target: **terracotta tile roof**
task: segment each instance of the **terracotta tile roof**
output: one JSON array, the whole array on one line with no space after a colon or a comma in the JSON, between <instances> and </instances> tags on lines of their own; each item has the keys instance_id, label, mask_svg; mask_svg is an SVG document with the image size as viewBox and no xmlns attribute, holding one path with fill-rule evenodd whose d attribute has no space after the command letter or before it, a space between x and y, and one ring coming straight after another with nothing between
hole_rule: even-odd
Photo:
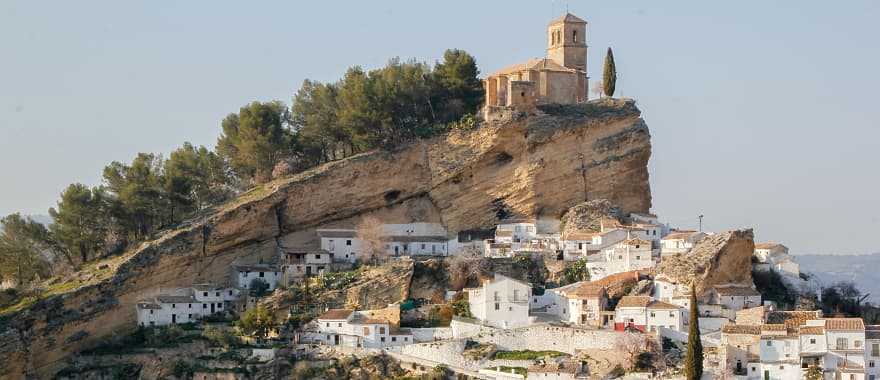
<instances>
[{"instance_id":1,"label":"terracotta tile roof","mask_svg":"<svg viewBox=\"0 0 880 380\"><path fill-rule=\"evenodd\" d=\"M648 309L667 310L676 310L680 309L680 306L660 301L652 301L647 307Z\"/></svg>"},{"instance_id":2,"label":"terracotta tile roof","mask_svg":"<svg viewBox=\"0 0 880 380\"><path fill-rule=\"evenodd\" d=\"M316 319L333 320L345 320L355 311L350 309L330 309Z\"/></svg>"},{"instance_id":3,"label":"terracotta tile roof","mask_svg":"<svg viewBox=\"0 0 880 380\"><path fill-rule=\"evenodd\" d=\"M625 296L620 299L616 307L647 307L651 302L651 297L647 296Z\"/></svg>"},{"instance_id":4,"label":"terracotta tile roof","mask_svg":"<svg viewBox=\"0 0 880 380\"><path fill-rule=\"evenodd\" d=\"M511 230L496 230L495 235L497 237L512 237L513 235L513 231Z\"/></svg>"},{"instance_id":5,"label":"terracotta tile roof","mask_svg":"<svg viewBox=\"0 0 880 380\"><path fill-rule=\"evenodd\" d=\"M765 324L761 326L761 330L764 331L785 331L787 330L785 325L783 324Z\"/></svg>"},{"instance_id":6,"label":"terracotta tile roof","mask_svg":"<svg viewBox=\"0 0 880 380\"><path fill-rule=\"evenodd\" d=\"M687 231L679 230L670 233L661 239L664 240L685 240L689 238L693 235L699 233L696 231Z\"/></svg>"},{"instance_id":7,"label":"terracotta tile roof","mask_svg":"<svg viewBox=\"0 0 880 380\"><path fill-rule=\"evenodd\" d=\"M755 249L772 249L780 246L784 247L782 244L773 242L766 242L764 243L756 243L755 245Z\"/></svg>"},{"instance_id":8,"label":"terracotta tile roof","mask_svg":"<svg viewBox=\"0 0 880 380\"><path fill-rule=\"evenodd\" d=\"M559 23L583 23L583 24L587 23L586 21L578 17L573 15L570 13L566 13L566 14L557 18L552 20L549 25L551 25Z\"/></svg>"},{"instance_id":9,"label":"terracotta tile roof","mask_svg":"<svg viewBox=\"0 0 880 380\"><path fill-rule=\"evenodd\" d=\"M745 325L727 324L722 329L723 334L738 334L757 335L761 334L761 326L755 325Z\"/></svg>"},{"instance_id":10,"label":"terracotta tile roof","mask_svg":"<svg viewBox=\"0 0 880 380\"><path fill-rule=\"evenodd\" d=\"M570 296L569 298L585 299L586 298L600 298L604 296L606 292L604 287L590 283L591 282L585 282L580 285L572 289L567 291L566 294Z\"/></svg>"},{"instance_id":11,"label":"terracotta tile roof","mask_svg":"<svg viewBox=\"0 0 880 380\"><path fill-rule=\"evenodd\" d=\"M545 58L534 58L522 63L511 65L503 68L490 75L490 77L514 74L523 71L531 70L546 71L569 72L576 72L576 70L562 66L552 60ZM505 221L500 224L516 223L509 221Z\"/></svg>"},{"instance_id":12,"label":"terracotta tile roof","mask_svg":"<svg viewBox=\"0 0 880 380\"><path fill-rule=\"evenodd\" d=\"M593 237L602 235L598 232L586 231L575 231L573 232L567 233L563 236L563 240L592 240Z\"/></svg>"},{"instance_id":13,"label":"terracotta tile roof","mask_svg":"<svg viewBox=\"0 0 880 380\"><path fill-rule=\"evenodd\" d=\"M825 333L825 328L821 326L801 326L799 329L799 334L802 335L824 335Z\"/></svg>"},{"instance_id":14,"label":"terracotta tile roof","mask_svg":"<svg viewBox=\"0 0 880 380\"><path fill-rule=\"evenodd\" d=\"M730 287L714 287L715 292L722 296L760 296L761 294L756 290L749 287L735 286Z\"/></svg>"},{"instance_id":15,"label":"terracotta tile roof","mask_svg":"<svg viewBox=\"0 0 880 380\"><path fill-rule=\"evenodd\" d=\"M821 311L773 311L767 314L766 322L773 324L784 324L790 327L800 326L806 324L806 321L812 319L819 319L821 316Z\"/></svg>"},{"instance_id":16,"label":"terracotta tile roof","mask_svg":"<svg viewBox=\"0 0 880 380\"><path fill-rule=\"evenodd\" d=\"M403 236L386 236L383 240L394 242L446 242L450 239L444 236L424 236L407 235Z\"/></svg>"},{"instance_id":17,"label":"terracotta tile roof","mask_svg":"<svg viewBox=\"0 0 880 380\"><path fill-rule=\"evenodd\" d=\"M825 329L832 331L864 331L865 329L864 321L860 318L829 318L825 320Z\"/></svg>"},{"instance_id":18,"label":"terracotta tile roof","mask_svg":"<svg viewBox=\"0 0 880 380\"><path fill-rule=\"evenodd\" d=\"M597 285L603 286L607 286L616 284L620 282L628 281L632 281L637 282L640 277L640 271L629 271L627 272L622 272L610 275L603 278L599 280L591 282Z\"/></svg>"},{"instance_id":19,"label":"terracotta tile roof","mask_svg":"<svg viewBox=\"0 0 880 380\"><path fill-rule=\"evenodd\" d=\"M631 246L636 245L650 246L651 243L649 241L637 238L630 238L632 239L625 240L623 243Z\"/></svg>"},{"instance_id":20,"label":"terracotta tile roof","mask_svg":"<svg viewBox=\"0 0 880 380\"><path fill-rule=\"evenodd\" d=\"M389 320L382 318L377 318L365 316L358 316L351 321L352 324L358 324L362 325L367 324L390 324Z\"/></svg>"}]
</instances>

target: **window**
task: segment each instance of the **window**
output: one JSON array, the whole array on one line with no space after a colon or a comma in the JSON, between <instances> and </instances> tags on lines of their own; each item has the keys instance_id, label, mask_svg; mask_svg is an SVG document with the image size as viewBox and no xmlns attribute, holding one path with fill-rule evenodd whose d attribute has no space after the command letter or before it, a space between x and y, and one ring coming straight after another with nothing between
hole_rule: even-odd
<instances>
[{"instance_id":1,"label":"window","mask_svg":"<svg viewBox=\"0 0 880 380\"><path fill-rule=\"evenodd\" d=\"M815 338L811 338L810 340L810 344L816 344L816 340Z\"/></svg>"},{"instance_id":2,"label":"window","mask_svg":"<svg viewBox=\"0 0 880 380\"><path fill-rule=\"evenodd\" d=\"M229 296L232 296L233 295L233 291L231 290L229 290L228 293Z\"/></svg>"},{"instance_id":3,"label":"window","mask_svg":"<svg viewBox=\"0 0 880 380\"><path fill-rule=\"evenodd\" d=\"M315 259L321 259L321 255L319 254L315 254Z\"/></svg>"},{"instance_id":4,"label":"window","mask_svg":"<svg viewBox=\"0 0 880 380\"><path fill-rule=\"evenodd\" d=\"M871 360L870 362L869 360L869 366L870 368L874 368L875 366L875 361Z\"/></svg>"},{"instance_id":5,"label":"window","mask_svg":"<svg viewBox=\"0 0 880 380\"><path fill-rule=\"evenodd\" d=\"M404 341L407 342L408 341L408 337L404 337Z\"/></svg>"},{"instance_id":6,"label":"window","mask_svg":"<svg viewBox=\"0 0 880 380\"><path fill-rule=\"evenodd\" d=\"M207 308L207 304L201 304L203 305L203 309L206 309Z\"/></svg>"},{"instance_id":7,"label":"window","mask_svg":"<svg viewBox=\"0 0 880 380\"><path fill-rule=\"evenodd\" d=\"M573 42L577 42L577 38L578 38L577 34L577 30L573 31Z\"/></svg>"},{"instance_id":8,"label":"window","mask_svg":"<svg viewBox=\"0 0 880 380\"><path fill-rule=\"evenodd\" d=\"M352 241L350 240L346 240L346 244L347 246L351 246L352 245Z\"/></svg>"},{"instance_id":9,"label":"window","mask_svg":"<svg viewBox=\"0 0 880 380\"><path fill-rule=\"evenodd\" d=\"M327 323L325 323L325 327L328 327L329 329L329 322Z\"/></svg>"},{"instance_id":10,"label":"window","mask_svg":"<svg viewBox=\"0 0 880 380\"><path fill-rule=\"evenodd\" d=\"M396 342L397 341L397 337L392 337L391 340L392 342Z\"/></svg>"},{"instance_id":11,"label":"window","mask_svg":"<svg viewBox=\"0 0 880 380\"><path fill-rule=\"evenodd\" d=\"M262 278L266 275L265 274L264 272L259 272L259 277Z\"/></svg>"},{"instance_id":12,"label":"window","mask_svg":"<svg viewBox=\"0 0 880 380\"><path fill-rule=\"evenodd\" d=\"M192 309L190 308L192 308L192 304L188 304L188 308Z\"/></svg>"},{"instance_id":13,"label":"window","mask_svg":"<svg viewBox=\"0 0 880 380\"><path fill-rule=\"evenodd\" d=\"M221 303L217 303L217 307L218 309L222 309L223 308L223 304Z\"/></svg>"},{"instance_id":14,"label":"window","mask_svg":"<svg viewBox=\"0 0 880 380\"><path fill-rule=\"evenodd\" d=\"M176 308L176 304L174 304L172 303L171 307L174 308Z\"/></svg>"},{"instance_id":15,"label":"window","mask_svg":"<svg viewBox=\"0 0 880 380\"><path fill-rule=\"evenodd\" d=\"M338 326L336 327L342 327L342 323L338 323Z\"/></svg>"},{"instance_id":16,"label":"window","mask_svg":"<svg viewBox=\"0 0 880 380\"><path fill-rule=\"evenodd\" d=\"M208 292L203 292L203 296L206 297L208 296Z\"/></svg>"},{"instance_id":17,"label":"window","mask_svg":"<svg viewBox=\"0 0 880 380\"><path fill-rule=\"evenodd\" d=\"M836 343L836 348L839 350L848 348L848 343L847 338L837 338Z\"/></svg>"},{"instance_id":18,"label":"window","mask_svg":"<svg viewBox=\"0 0 880 380\"><path fill-rule=\"evenodd\" d=\"M513 290L513 301L517 301L518 299L518 290Z\"/></svg>"},{"instance_id":19,"label":"window","mask_svg":"<svg viewBox=\"0 0 880 380\"><path fill-rule=\"evenodd\" d=\"M193 315L192 314L188 314L188 318L191 319L193 318Z\"/></svg>"},{"instance_id":20,"label":"window","mask_svg":"<svg viewBox=\"0 0 880 380\"><path fill-rule=\"evenodd\" d=\"M215 296L218 297L220 296L220 292L218 291L219 292L215 292Z\"/></svg>"},{"instance_id":21,"label":"window","mask_svg":"<svg viewBox=\"0 0 880 380\"><path fill-rule=\"evenodd\" d=\"M857 349L862 347L862 341L860 340L855 340L854 343L854 347L857 348Z\"/></svg>"},{"instance_id":22,"label":"window","mask_svg":"<svg viewBox=\"0 0 880 380\"><path fill-rule=\"evenodd\" d=\"M363 334L365 335L369 335L370 333L370 331L369 327L363 327Z\"/></svg>"},{"instance_id":23,"label":"window","mask_svg":"<svg viewBox=\"0 0 880 380\"><path fill-rule=\"evenodd\" d=\"M155 313L154 312L153 310L150 310L150 313L151 315Z\"/></svg>"},{"instance_id":24,"label":"window","mask_svg":"<svg viewBox=\"0 0 880 380\"><path fill-rule=\"evenodd\" d=\"M500 310L500 304L496 302L494 305L494 309L496 310Z\"/></svg>"},{"instance_id":25,"label":"window","mask_svg":"<svg viewBox=\"0 0 880 380\"><path fill-rule=\"evenodd\" d=\"M386 338L384 337L382 337L380 338L381 342L385 342L386 340Z\"/></svg>"},{"instance_id":26,"label":"window","mask_svg":"<svg viewBox=\"0 0 880 380\"><path fill-rule=\"evenodd\" d=\"M772 345L772 341L768 340L766 343L768 344L765 344L769 347L773 346Z\"/></svg>"},{"instance_id":27,"label":"window","mask_svg":"<svg viewBox=\"0 0 880 380\"><path fill-rule=\"evenodd\" d=\"M426 246L423 242L421 245L421 249L423 249L423 251L426 247Z\"/></svg>"},{"instance_id":28,"label":"window","mask_svg":"<svg viewBox=\"0 0 880 380\"><path fill-rule=\"evenodd\" d=\"M650 315L651 318L656 317L655 312L651 312Z\"/></svg>"},{"instance_id":29,"label":"window","mask_svg":"<svg viewBox=\"0 0 880 380\"><path fill-rule=\"evenodd\" d=\"M674 316L674 312L669 312L669 316L670 318L674 318L675 314Z\"/></svg>"},{"instance_id":30,"label":"window","mask_svg":"<svg viewBox=\"0 0 880 380\"><path fill-rule=\"evenodd\" d=\"M880 344L875 343L873 344L872 345L871 352L871 356L880 356Z\"/></svg>"},{"instance_id":31,"label":"window","mask_svg":"<svg viewBox=\"0 0 880 380\"><path fill-rule=\"evenodd\" d=\"M380 327L379 329L379 333L381 334L385 334L385 327Z\"/></svg>"}]
</instances>

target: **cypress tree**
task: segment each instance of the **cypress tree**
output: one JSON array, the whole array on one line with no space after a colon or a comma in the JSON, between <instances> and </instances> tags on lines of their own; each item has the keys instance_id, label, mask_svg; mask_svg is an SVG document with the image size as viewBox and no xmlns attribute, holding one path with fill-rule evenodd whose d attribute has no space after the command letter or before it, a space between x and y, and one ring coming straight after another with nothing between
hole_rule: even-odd
<instances>
[{"instance_id":1,"label":"cypress tree","mask_svg":"<svg viewBox=\"0 0 880 380\"><path fill-rule=\"evenodd\" d=\"M690 322L689 329L687 351L685 361L685 372L687 380L698 380L702 377L703 371L703 347L700 339L699 324L698 318L699 318L695 285L692 283L691 288L689 322Z\"/></svg>"},{"instance_id":2,"label":"cypress tree","mask_svg":"<svg viewBox=\"0 0 880 380\"><path fill-rule=\"evenodd\" d=\"M609 47L607 51L604 63L603 80L603 91L606 96L612 97L615 91L616 81L616 68L613 55L612 49Z\"/></svg>"}]
</instances>

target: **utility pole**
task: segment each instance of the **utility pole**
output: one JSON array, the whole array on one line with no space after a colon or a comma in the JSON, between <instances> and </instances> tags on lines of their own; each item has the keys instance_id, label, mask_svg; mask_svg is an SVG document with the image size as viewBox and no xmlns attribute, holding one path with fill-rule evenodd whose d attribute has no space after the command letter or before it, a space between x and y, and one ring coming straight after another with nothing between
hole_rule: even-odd
<instances>
[{"instance_id":1,"label":"utility pole","mask_svg":"<svg viewBox=\"0 0 880 380\"><path fill-rule=\"evenodd\" d=\"M698 216L699 224L699 232L702 232L702 221L704 217L703 213Z\"/></svg>"},{"instance_id":2,"label":"utility pole","mask_svg":"<svg viewBox=\"0 0 880 380\"><path fill-rule=\"evenodd\" d=\"M588 197L587 180L586 173L588 169L585 163L583 153L578 153L578 157L581 163L580 167L575 170L582 172L581 173L583 184L584 202L588 201Z\"/></svg>"}]
</instances>

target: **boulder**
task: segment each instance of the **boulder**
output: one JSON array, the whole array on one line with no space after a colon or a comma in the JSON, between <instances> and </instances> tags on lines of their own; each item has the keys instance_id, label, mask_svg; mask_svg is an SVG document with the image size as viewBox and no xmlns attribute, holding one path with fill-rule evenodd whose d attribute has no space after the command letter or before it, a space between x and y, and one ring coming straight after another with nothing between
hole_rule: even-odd
<instances>
[{"instance_id":1,"label":"boulder","mask_svg":"<svg viewBox=\"0 0 880 380\"><path fill-rule=\"evenodd\" d=\"M733 284L752 287L753 283L751 273L751 259L754 249L754 235L752 229L741 229L714 234L699 241L690 252L675 255L664 259L656 269L657 276L665 277L681 284L689 284L695 281L698 294L702 294L716 285Z\"/></svg>"}]
</instances>

